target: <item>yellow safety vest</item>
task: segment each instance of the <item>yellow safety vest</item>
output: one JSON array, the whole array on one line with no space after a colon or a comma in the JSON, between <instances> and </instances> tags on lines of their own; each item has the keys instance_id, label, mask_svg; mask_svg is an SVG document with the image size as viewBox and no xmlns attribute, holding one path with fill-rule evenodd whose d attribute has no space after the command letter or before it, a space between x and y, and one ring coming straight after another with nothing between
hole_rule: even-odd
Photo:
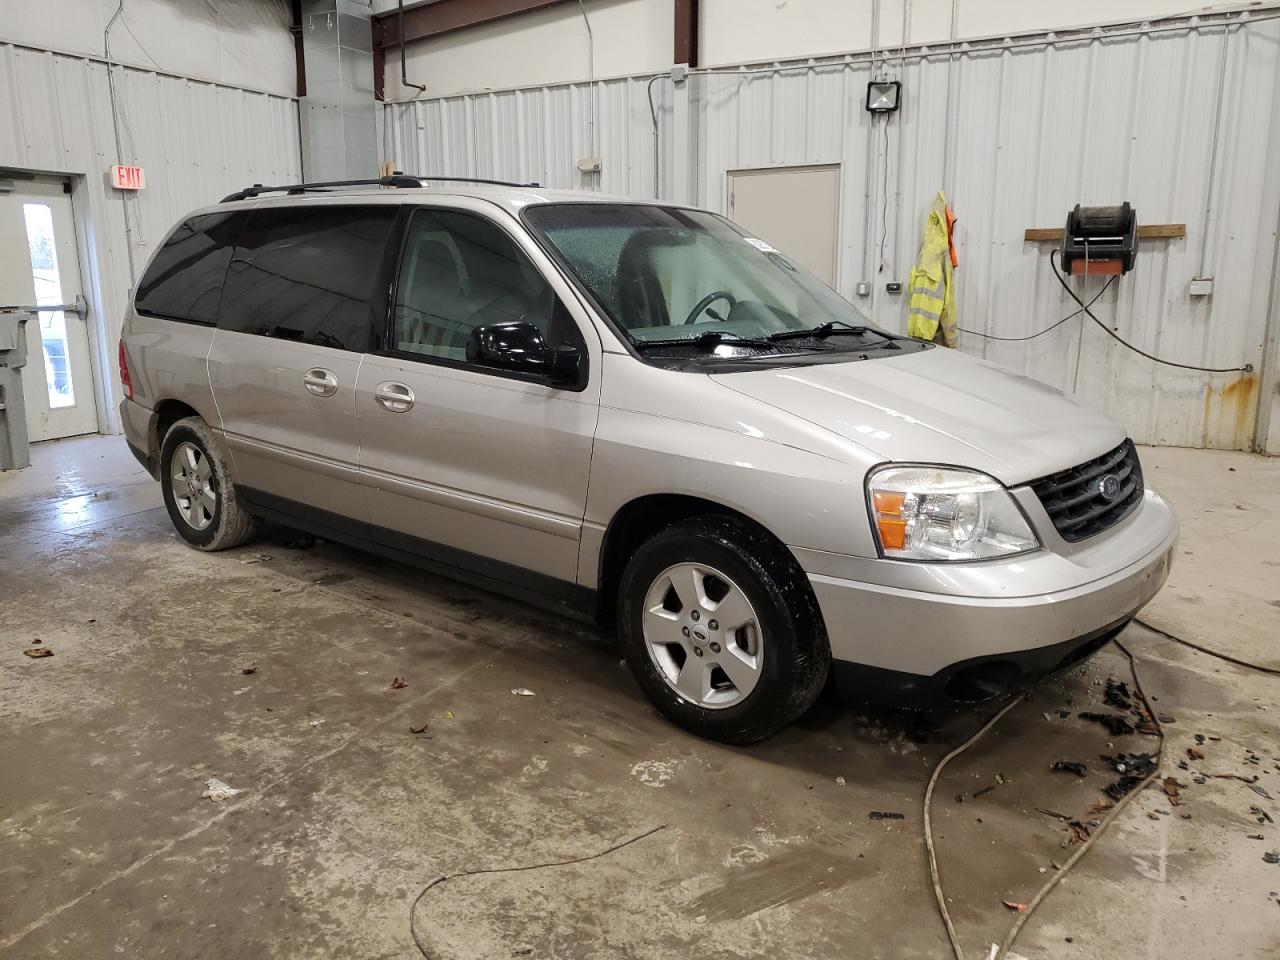
<instances>
[{"instance_id":1,"label":"yellow safety vest","mask_svg":"<svg viewBox=\"0 0 1280 960\"><path fill-rule=\"evenodd\" d=\"M948 347L956 347L958 343L954 282L946 200L941 190L937 195L926 219L918 263L910 272L908 283L909 291L909 304L907 330L909 336L931 341L936 339L941 329L941 342Z\"/></svg>"}]
</instances>

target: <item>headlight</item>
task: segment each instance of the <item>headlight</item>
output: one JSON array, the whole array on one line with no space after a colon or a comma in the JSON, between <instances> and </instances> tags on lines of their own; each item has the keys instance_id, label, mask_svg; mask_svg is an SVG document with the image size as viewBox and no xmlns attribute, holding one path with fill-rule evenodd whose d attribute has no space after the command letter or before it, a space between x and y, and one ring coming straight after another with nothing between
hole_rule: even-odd
<instances>
[{"instance_id":1,"label":"headlight","mask_svg":"<svg viewBox=\"0 0 1280 960\"><path fill-rule=\"evenodd\" d=\"M882 554L885 558L939 561L960 561L1009 556L1039 548L1039 542L1009 492L998 481L982 473L959 468L887 465L873 472L868 481L869 508Z\"/></svg>"}]
</instances>

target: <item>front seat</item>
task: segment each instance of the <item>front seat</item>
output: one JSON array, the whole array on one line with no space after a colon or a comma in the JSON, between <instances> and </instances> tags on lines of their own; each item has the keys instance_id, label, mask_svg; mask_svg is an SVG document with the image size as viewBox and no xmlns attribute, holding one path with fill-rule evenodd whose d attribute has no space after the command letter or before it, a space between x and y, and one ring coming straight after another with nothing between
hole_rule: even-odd
<instances>
[{"instance_id":1,"label":"front seat","mask_svg":"<svg viewBox=\"0 0 1280 960\"><path fill-rule=\"evenodd\" d=\"M652 250L663 236L650 231L635 233L626 241L619 255L616 285L616 300L619 311L619 322L627 329L667 326L670 322L666 299L661 284L654 272L651 257Z\"/></svg>"}]
</instances>

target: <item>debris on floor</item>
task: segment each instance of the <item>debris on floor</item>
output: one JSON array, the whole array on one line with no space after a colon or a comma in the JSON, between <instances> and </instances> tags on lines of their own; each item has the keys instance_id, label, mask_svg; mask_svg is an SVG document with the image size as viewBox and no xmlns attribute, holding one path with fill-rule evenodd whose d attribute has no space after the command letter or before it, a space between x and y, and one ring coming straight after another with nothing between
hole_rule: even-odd
<instances>
[{"instance_id":1,"label":"debris on floor","mask_svg":"<svg viewBox=\"0 0 1280 960\"><path fill-rule=\"evenodd\" d=\"M1125 711L1132 709L1133 703L1127 683L1116 680L1112 677L1107 677L1104 696L1104 704Z\"/></svg>"},{"instance_id":2,"label":"debris on floor","mask_svg":"<svg viewBox=\"0 0 1280 960\"><path fill-rule=\"evenodd\" d=\"M839 786L846 786L846 779L842 775L835 778L835 783Z\"/></svg>"},{"instance_id":3,"label":"debris on floor","mask_svg":"<svg viewBox=\"0 0 1280 960\"><path fill-rule=\"evenodd\" d=\"M41 646L23 650L25 656L33 658L42 658L54 656L54 652L46 646Z\"/></svg>"},{"instance_id":4,"label":"debris on floor","mask_svg":"<svg viewBox=\"0 0 1280 960\"><path fill-rule=\"evenodd\" d=\"M1275 850L1264 853L1263 858L1264 862L1271 864L1280 864L1280 851L1273 851Z\"/></svg>"},{"instance_id":5,"label":"debris on floor","mask_svg":"<svg viewBox=\"0 0 1280 960\"><path fill-rule=\"evenodd\" d=\"M244 565L255 564L269 561L272 559L270 555L259 553L255 553L240 557L239 562Z\"/></svg>"},{"instance_id":6,"label":"debris on floor","mask_svg":"<svg viewBox=\"0 0 1280 960\"><path fill-rule=\"evenodd\" d=\"M206 790L201 796L215 802L232 798L244 792L243 789L233 787L227 783L217 778L212 778L206 781Z\"/></svg>"},{"instance_id":7,"label":"debris on floor","mask_svg":"<svg viewBox=\"0 0 1280 960\"><path fill-rule=\"evenodd\" d=\"M257 670L256 663L251 663L241 669L241 675L253 675Z\"/></svg>"},{"instance_id":8,"label":"debris on floor","mask_svg":"<svg viewBox=\"0 0 1280 960\"><path fill-rule=\"evenodd\" d=\"M402 689L408 686L407 681L402 677L396 675L390 685L390 689Z\"/></svg>"},{"instance_id":9,"label":"debris on floor","mask_svg":"<svg viewBox=\"0 0 1280 960\"><path fill-rule=\"evenodd\" d=\"M1129 735L1135 732L1133 725L1126 719L1118 715L1087 711L1083 711L1076 714L1082 719L1098 723L1106 727L1113 736Z\"/></svg>"},{"instance_id":10,"label":"debris on floor","mask_svg":"<svg viewBox=\"0 0 1280 960\"><path fill-rule=\"evenodd\" d=\"M347 582L353 579L352 575L341 573L328 574L312 580L313 585L328 586Z\"/></svg>"},{"instance_id":11,"label":"debris on floor","mask_svg":"<svg viewBox=\"0 0 1280 960\"><path fill-rule=\"evenodd\" d=\"M871 811L868 818L874 821L897 820L905 820L905 814L887 811Z\"/></svg>"},{"instance_id":12,"label":"debris on floor","mask_svg":"<svg viewBox=\"0 0 1280 960\"><path fill-rule=\"evenodd\" d=\"M518 688L514 688L510 691L512 695L526 697L531 697L535 696L535 692L527 688L519 687Z\"/></svg>"},{"instance_id":13,"label":"debris on floor","mask_svg":"<svg viewBox=\"0 0 1280 960\"><path fill-rule=\"evenodd\" d=\"M1051 766L1052 772L1063 772L1070 773L1078 777L1085 777L1087 773L1087 767L1085 763L1073 761L1064 761L1060 760L1054 762Z\"/></svg>"},{"instance_id":14,"label":"debris on floor","mask_svg":"<svg viewBox=\"0 0 1280 960\"><path fill-rule=\"evenodd\" d=\"M1068 826L1070 831L1062 843L1063 848L1088 840L1092 832L1092 828L1098 824L1098 820L1091 820L1087 823L1077 819L1069 820Z\"/></svg>"},{"instance_id":15,"label":"debris on floor","mask_svg":"<svg viewBox=\"0 0 1280 960\"><path fill-rule=\"evenodd\" d=\"M1073 818L1068 815L1057 812L1048 808L1040 807L1035 807L1036 811L1041 814L1061 820L1065 822L1070 822Z\"/></svg>"},{"instance_id":16,"label":"debris on floor","mask_svg":"<svg viewBox=\"0 0 1280 960\"><path fill-rule=\"evenodd\" d=\"M285 542L283 545L285 549L294 550L308 550L315 546L317 540L316 536L304 535Z\"/></svg>"},{"instance_id":17,"label":"debris on floor","mask_svg":"<svg viewBox=\"0 0 1280 960\"><path fill-rule=\"evenodd\" d=\"M1154 772L1156 768L1155 755L1148 753L1129 753L1110 756L1104 755L1100 758L1109 763L1122 776L1103 790L1109 798L1118 801Z\"/></svg>"},{"instance_id":18,"label":"debris on floor","mask_svg":"<svg viewBox=\"0 0 1280 960\"><path fill-rule=\"evenodd\" d=\"M1002 904L1007 908L1018 913L1026 913L1028 908L1025 903L1016 902L1005 899L1002 899Z\"/></svg>"},{"instance_id":19,"label":"debris on floor","mask_svg":"<svg viewBox=\"0 0 1280 960\"><path fill-rule=\"evenodd\" d=\"M1184 785L1178 781L1175 777L1170 776L1164 778L1162 782L1162 789L1169 799L1171 805L1176 806L1180 805L1180 790Z\"/></svg>"},{"instance_id":20,"label":"debris on floor","mask_svg":"<svg viewBox=\"0 0 1280 960\"><path fill-rule=\"evenodd\" d=\"M429 728L429 723L425 722L418 726L410 725L409 730L410 734L419 735L424 734Z\"/></svg>"}]
</instances>

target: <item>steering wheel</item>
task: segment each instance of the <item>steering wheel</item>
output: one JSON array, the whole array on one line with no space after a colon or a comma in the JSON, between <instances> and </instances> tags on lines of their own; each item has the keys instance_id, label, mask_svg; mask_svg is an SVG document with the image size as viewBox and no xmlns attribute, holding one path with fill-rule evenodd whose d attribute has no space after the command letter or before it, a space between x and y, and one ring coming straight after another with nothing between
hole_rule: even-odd
<instances>
[{"instance_id":1,"label":"steering wheel","mask_svg":"<svg viewBox=\"0 0 1280 960\"><path fill-rule=\"evenodd\" d=\"M701 298L689 313L684 323L686 325L694 323L698 316L707 309L710 305L718 300L726 300L731 308L737 303L736 297L730 292L723 290L716 290Z\"/></svg>"}]
</instances>

